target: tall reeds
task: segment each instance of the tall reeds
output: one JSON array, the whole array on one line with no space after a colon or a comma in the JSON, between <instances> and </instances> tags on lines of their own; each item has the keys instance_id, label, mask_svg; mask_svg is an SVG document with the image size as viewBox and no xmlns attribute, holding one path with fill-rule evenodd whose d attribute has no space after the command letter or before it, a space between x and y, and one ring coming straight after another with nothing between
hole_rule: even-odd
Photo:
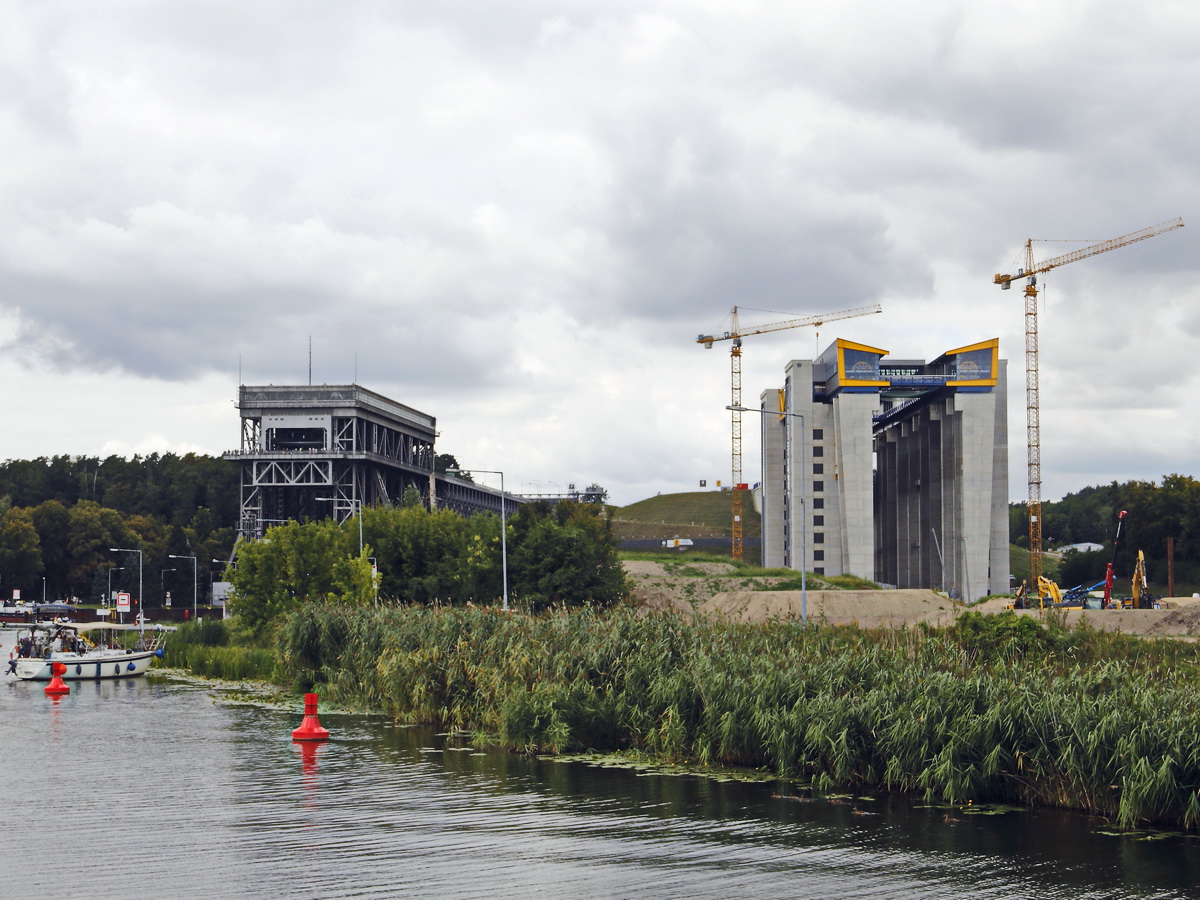
<instances>
[{"instance_id":1,"label":"tall reeds","mask_svg":"<svg viewBox=\"0 0 1200 900\"><path fill-rule=\"evenodd\" d=\"M722 623L628 610L562 612L534 618L474 608L340 609L312 605L288 617L281 633L281 665L304 689L316 684L329 699L378 707L401 719L495 735L505 746L527 751L636 750L674 760L765 768L824 788L866 788L913 792L947 803L996 801L1081 808L1131 825L1142 820L1200 827L1200 649L1182 642L1142 641L1085 630L1032 628L1014 617L964 618L955 628L908 631Z\"/></svg>"},{"instance_id":2,"label":"tall reeds","mask_svg":"<svg viewBox=\"0 0 1200 900\"><path fill-rule=\"evenodd\" d=\"M279 656L272 647L257 646L244 640L235 640L228 625L222 620L187 623L169 636L166 645L166 662L169 666L187 669L200 677L233 680L276 680Z\"/></svg>"}]
</instances>

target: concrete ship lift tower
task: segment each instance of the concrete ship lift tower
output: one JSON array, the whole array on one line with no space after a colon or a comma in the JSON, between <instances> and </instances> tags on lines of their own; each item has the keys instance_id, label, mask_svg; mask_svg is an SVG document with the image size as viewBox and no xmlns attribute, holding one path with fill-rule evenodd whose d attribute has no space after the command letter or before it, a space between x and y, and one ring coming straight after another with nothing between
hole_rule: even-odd
<instances>
[{"instance_id":1,"label":"concrete ship lift tower","mask_svg":"<svg viewBox=\"0 0 1200 900\"><path fill-rule=\"evenodd\" d=\"M731 419L732 423L731 554L733 559L741 561L743 554L742 495L747 486L742 481L742 430L741 349L743 337L798 327L811 326L819 327L827 322L883 312L880 305L873 305L814 316L797 318L741 330L737 305L733 307L730 318L730 330L720 335L699 335L695 340L709 350L716 341L732 340L731 353Z\"/></svg>"}]
</instances>

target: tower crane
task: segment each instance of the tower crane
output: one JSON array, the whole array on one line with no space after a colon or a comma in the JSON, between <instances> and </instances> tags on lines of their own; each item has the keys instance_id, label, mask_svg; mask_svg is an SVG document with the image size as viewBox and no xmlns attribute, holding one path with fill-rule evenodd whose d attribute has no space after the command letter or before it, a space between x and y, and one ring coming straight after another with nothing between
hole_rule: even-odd
<instances>
[{"instance_id":1,"label":"tower crane","mask_svg":"<svg viewBox=\"0 0 1200 900\"><path fill-rule=\"evenodd\" d=\"M1042 572L1041 462L1040 445L1040 413L1038 351L1037 275L1051 269L1140 241L1183 226L1182 217L1171 220L1036 263L1033 257L1033 238L1025 242L1025 267L1013 275L996 274L993 281L1005 290L1010 289L1013 281L1023 277L1027 279L1025 290L1025 338L1026 360L1027 426L1029 544L1029 584L1036 585Z\"/></svg>"},{"instance_id":2,"label":"tower crane","mask_svg":"<svg viewBox=\"0 0 1200 900\"><path fill-rule=\"evenodd\" d=\"M742 492L747 487L742 481L741 416L741 349L743 337L805 326L820 326L827 322L883 312L880 305L868 306L828 313L821 315L797 318L741 330L737 305L732 308L729 330L720 335L698 335L695 341L710 349L716 341L731 340L731 365L732 469L731 510L732 514L732 559L742 559Z\"/></svg>"}]
</instances>

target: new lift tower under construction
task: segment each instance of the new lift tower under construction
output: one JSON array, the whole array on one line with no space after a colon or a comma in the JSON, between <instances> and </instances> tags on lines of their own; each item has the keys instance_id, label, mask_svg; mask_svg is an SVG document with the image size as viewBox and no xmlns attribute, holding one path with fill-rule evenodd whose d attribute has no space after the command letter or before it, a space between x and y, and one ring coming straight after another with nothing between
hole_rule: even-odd
<instances>
[{"instance_id":1,"label":"new lift tower under construction","mask_svg":"<svg viewBox=\"0 0 1200 900\"><path fill-rule=\"evenodd\" d=\"M730 318L730 329L719 335L703 334L697 336L696 342L711 350L715 341L731 340L731 404L727 408L731 410L732 437L731 447L732 469L731 500L731 557L737 561L743 557L742 496L747 487L742 481L742 434L741 415L742 405L741 351L743 337L806 326L819 327L828 322L883 312L879 304L813 316L798 318L742 329L737 306L733 306Z\"/></svg>"}]
</instances>

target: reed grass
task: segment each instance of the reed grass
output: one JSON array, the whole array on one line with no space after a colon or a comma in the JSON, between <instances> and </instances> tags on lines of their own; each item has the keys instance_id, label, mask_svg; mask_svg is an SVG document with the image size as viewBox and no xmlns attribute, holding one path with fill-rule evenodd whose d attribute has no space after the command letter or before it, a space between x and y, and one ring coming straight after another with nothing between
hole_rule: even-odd
<instances>
[{"instance_id":1,"label":"reed grass","mask_svg":"<svg viewBox=\"0 0 1200 900\"><path fill-rule=\"evenodd\" d=\"M222 620L186 623L168 637L166 644L166 663L173 667L184 668L202 677L230 680L279 680L277 669L279 658L274 646L265 646L253 643L246 634L239 633Z\"/></svg>"},{"instance_id":2,"label":"reed grass","mask_svg":"<svg viewBox=\"0 0 1200 900\"><path fill-rule=\"evenodd\" d=\"M1200 648L1186 642L1142 640L1050 623L1048 629L1011 613L985 617L969 612L948 629L870 630L779 622L756 626L626 610L576 610L533 617L473 608L342 609L312 606L290 615L280 632L280 670L291 673L300 689L316 687L331 700L380 708L400 719L494 735L504 746L528 752L634 750L676 761L756 767L810 782L817 788L872 789L911 792L948 803L995 801L1076 808L1109 817L1128 827L1143 821L1200 827Z\"/></svg>"},{"instance_id":3,"label":"reed grass","mask_svg":"<svg viewBox=\"0 0 1200 900\"><path fill-rule=\"evenodd\" d=\"M170 652L167 658L168 666L184 668L201 677L229 680L251 680L274 681L278 680L276 669L278 662L277 654L269 649L249 647L207 647L199 645L191 645L183 649Z\"/></svg>"}]
</instances>

